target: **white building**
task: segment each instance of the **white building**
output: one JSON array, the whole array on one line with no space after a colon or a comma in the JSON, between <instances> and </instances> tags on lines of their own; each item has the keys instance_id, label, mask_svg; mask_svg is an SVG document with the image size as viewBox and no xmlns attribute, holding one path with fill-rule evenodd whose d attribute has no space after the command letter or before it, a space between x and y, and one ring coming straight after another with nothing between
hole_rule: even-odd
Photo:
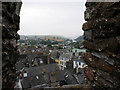
<instances>
[{"instance_id":1,"label":"white building","mask_svg":"<svg viewBox=\"0 0 120 90\"><path fill-rule=\"evenodd\" d=\"M65 67L66 69L66 62L70 61L72 58L72 53L66 53L62 54L59 58L60 62L60 69L64 70Z\"/></svg>"},{"instance_id":2,"label":"white building","mask_svg":"<svg viewBox=\"0 0 120 90\"><path fill-rule=\"evenodd\" d=\"M86 53L86 49L82 49L74 48L72 49L73 55L74 55L78 57L80 54L81 53Z\"/></svg>"},{"instance_id":3,"label":"white building","mask_svg":"<svg viewBox=\"0 0 120 90\"><path fill-rule=\"evenodd\" d=\"M78 68L83 68L83 64L85 64L84 61L80 60L73 60L73 68L75 69L77 66L78 64Z\"/></svg>"}]
</instances>

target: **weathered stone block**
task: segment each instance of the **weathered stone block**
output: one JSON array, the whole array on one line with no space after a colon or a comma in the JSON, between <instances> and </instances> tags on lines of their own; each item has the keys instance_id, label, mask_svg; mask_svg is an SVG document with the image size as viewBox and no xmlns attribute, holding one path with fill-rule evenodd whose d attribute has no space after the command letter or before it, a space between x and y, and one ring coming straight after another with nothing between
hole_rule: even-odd
<instances>
[{"instance_id":1,"label":"weathered stone block","mask_svg":"<svg viewBox=\"0 0 120 90\"><path fill-rule=\"evenodd\" d=\"M99 60L96 66L97 66L98 69L105 71L109 73L112 73L114 71L114 67L113 66L108 64L105 62L101 60Z\"/></svg>"},{"instance_id":2,"label":"weathered stone block","mask_svg":"<svg viewBox=\"0 0 120 90\"><path fill-rule=\"evenodd\" d=\"M90 66L92 67L96 67L96 64L97 60L93 57L92 56L90 53L85 53L83 57L84 61Z\"/></svg>"},{"instance_id":3,"label":"weathered stone block","mask_svg":"<svg viewBox=\"0 0 120 90\"><path fill-rule=\"evenodd\" d=\"M111 58L109 58L109 54L108 56L105 52L92 52L92 54L91 52L92 56L96 57L96 58L104 60L106 62L111 65L115 65L115 60Z\"/></svg>"},{"instance_id":4,"label":"weathered stone block","mask_svg":"<svg viewBox=\"0 0 120 90\"><path fill-rule=\"evenodd\" d=\"M84 31L89 30L93 28L93 22L91 21L87 21L89 22L84 23L82 28Z\"/></svg>"},{"instance_id":5,"label":"weathered stone block","mask_svg":"<svg viewBox=\"0 0 120 90\"><path fill-rule=\"evenodd\" d=\"M97 2L88 2L88 0L87 1L85 4L86 7L93 7L94 5L94 7L99 3Z\"/></svg>"},{"instance_id":6,"label":"weathered stone block","mask_svg":"<svg viewBox=\"0 0 120 90\"><path fill-rule=\"evenodd\" d=\"M93 13L95 9L93 8L90 10L88 7L84 13L85 15L84 14L84 19L87 21L91 20L93 16L92 13Z\"/></svg>"},{"instance_id":7,"label":"weathered stone block","mask_svg":"<svg viewBox=\"0 0 120 90\"><path fill-rule=\"evenodd\" d=\"M92 20L87 22L83 24L83 30L85 31L84 34L88 33L87 32L91 33L86 35L86 36L89 35L87 36L91 35L92 38L105 38L112 37L118 35L120 35L119 29L120 25L117 24L120 22L119 20L118 22L118 20L113 18L109 19L103 18L99 18L101 19ZM89 29L91 31L88 31ZM93 28L94 26L94 30Z\"/></svg>"},{"instance_id":8,"label":"weathered stone block","mask_svg":"<svg viewBox=\"0 0 120 90\"><path fill-rule=\"evenodd\" d=\"M85 68L84 69L84 73L87 78L91 81L95 80L94 79L94 75L91 67L87 67Z\"/></svg>"},{"instance_id":9,"label":"weathered stone block","mask_svg":"<svg viewBox=\"0 0 120 90\"><path fill-rule=\"evenodd\" d=\"M17 50L17 45L16 43L18 42L16 42L19 37L19 34L18 36L17 32L19 28L19 14L21 6L21 2L5 2L3 3L2 4L2 26L1 24L2 28L2 57L3 55L2 60L2 88L12 88L14 87L15 79L16 81L15 68L15 64L18 59L19 55L19 52Z\"/></svg>"},{"instance_id":10,"label":"weathered stone block","mask_svg":"<svg viewBox=\"0 0 120 90\"><path fill-rule=\"evenodd\" d=\"M92 30L88 30L90 31L84 31L84 39L87 40L91 40L89 41L93 40L93 35Z\"/></svg>"},{"instance_id":11,"label":"weathered stone block","mask_svg":"<svg viewBox=\"0 0 120 90\"><path fill-rule=\"evenodd\" d=\"M89 2L86 3L85 20L89 22L87 22L83 24L84 36L85 41L83 43L84 46L90 54L88 54L88 53L84 55L84 61L92 68L94 68L94 78L91 85L98 87L117 87L117 89L120 85L120 76L119 78L120 72L120 53L120 42L119 38L120 34L119 30L120 26L120 6L120 2L106 2L108 3L102 2L97 2L95 3ZM91 81L90 79L87 80Z\"/></svg>"},{"instance_id":12,"label":"weathered stone block","mask_svg":"<svg viewBox=\"0 0 120 90\"><path fill-rule=\"evenodd\" d=\"M105 2L107 3L102 3L103 8L106 8L111 7L117 3L115 2Z\"/></svg>"},{"instance_id":13,"label":"weathered stone block","mask_svg":"<svg viewBox=\"0 0 120 90\"><path fill-rule=\"evenodd\" d=\"M108 81L113 84L115 82L113 78L114 77L109 76L111 75L107 73L98 69L96 72L97 76L101 77L107 81Z\"/></svg>"},{"instance_id":14,"label":"weathered stone block","mask_svg":"<svg viewBox=\"0 0 120 90\"><path fill-rule=\"evenodd\" d=\"M101 16L107 18L111 18L116 16L118 12L119 13L120 12L120 8L111 8L113 9L110 8L108 9L106 9L101 12Z\"/></svg>"},{"instance_id":15,"label":"weathered stone block","mask_svg":"<svg viewBox=\"0 0 120 90\"><path fill-rule=\"evenodd\" d=\"M106 3L102 2L103 9L104 8L111 8L112 10L112 8L120 5L120 3L118 2L104 2Z\"/></svg>"},{"instance_id":16,"label":"weathered stone block","mask_svg":"<svg viewBox=\"0 0 120 90\"><path fill-rule=\"evenodd\" d=\"M96 51L94 50L99 51L106 51L117 52L118 50L118 46L119 44L115 38L107 38L109 39L105 39L97 40L98 39L94 40L95 42L84 41L83 43L84 47L85 47L91 50ZM113 49L113 47L114 47L114 48Z\"/></svg>"},{"instance_id":17,"label":"weathered stone block","mask_svg":"<svg viewBox=\"0 0 120 90\"><path fill-rule=\"evenodd\" d=\"M99 84L99 86L104 87L114 88L112 87L114 86L110 83L106 81L104 81L106 80L100 77L99 78L98 76L97 81Z\"/></svg>"},{"instance_id":18,"label":"weathered stone block","mask_svg":"<svg viewBox=\"0 0 120 90\"><path fill-rule=\"evenodd\" d=\"M86 40L83 42L84 47L90 50L94 50L92 51L96 50L94 48L95 45L93 43Z\"/></svg>"}]
</instances>

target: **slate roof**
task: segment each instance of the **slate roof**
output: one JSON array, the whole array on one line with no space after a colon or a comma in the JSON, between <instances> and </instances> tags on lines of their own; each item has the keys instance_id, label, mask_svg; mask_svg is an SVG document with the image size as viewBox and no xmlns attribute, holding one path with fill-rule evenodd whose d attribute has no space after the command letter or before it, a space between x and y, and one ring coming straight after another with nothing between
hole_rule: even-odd
<instances>
[{"instance_id":1,"label":"slate roof","mask_svg":"<svg viewBox=\"0 0 120 90\"><path fill-rule=\"evenodd\" d=\"M73 61L71 60L67 62L66 63L66 69L72 69L73 67Z\"/></svg>"},{"instance_id":2,"label":"slate roof","mask_svg":"<svg viewBox=\"0 0 120 90\"><path fill-rule=\"evenodd\" d=\"M59 56L59 52L56 50L55 50L50 53L50 57L52 57L54 59L58 57Z\"/></svg>"},{"instance_id":3,"label":"slate roof","mask_svg":"<svg viewBox=\"0 0 120 90\"><path fill-rule=\"evenodd\" d=\"M33 54L27 54L27 58L29 59L29 64L33 62L32 61L35 57L39 56L35 53L31 53Z\"/></svg>"},{"instance_id":4,"label":"slate roof","mask_svg":"<svg viewBox=\"0 0 120 90\"><path fill-rule=\"evenodd\" d=\"M33 76L37 75L42 74L42 70L45 69L46 71L46 73L55 72L57 67L59 69L57 65L58 64L48 64L46 65L39 66L26 68L25 69L28 74L28 76Z\"/></svg>"},{"instance_id":5,"label":"slate roof","mask_svg":"<svg viewBox=\"0 0 120 90\"><path fill-rule=\"evenodd\" d=\"M32 77L32 80L30 80L31 84L31 87L37 86L38 85L47 84L47 83L44 78L42 74L35 76ZM37 77L38 77L38 78L37 79Z\"/></svg>"},{"instance_id":6,"label":"slate roof","mask_svg":"<svg viewBox=\"0 0 120 90\"><path fill-rule=\"evenodd\" d=\"M84 60L82 59L73 59L73 61L79 61L84 62Z\"/></svg>"},{"instance_id":7,"label":"slate roof","mask_svg":"<svg viewBox=\"0 0 120 90\"><path fill-rule=\"evenodd\" d=\"M56 81L60 81L65 80L64 75L66 71L65 70L62 70L58 71L55 73L56 77Z\"/></svg>"},{"instance_id":8,"label":"slate roof","mask_svg":"<svg viewBox=\"0 0 120 90\"><path fill-rule=\"evenodd\" d=\"M22 64L26 63L26 58L19 58L19 60L20 61L16 62L16 70L18 70L18 71L22 69Z\"/></svg>"},{"instance_id":9,"label":"slate roof","mask_svg":"<svg viewBox=\"0 0 120 90\"><path fill-rule=\"evenodd\" d=\"M84 84L85 82L84 75L80 74L79 73L78 78L79 84Z\"/></svg>"},{"instance_id":10,"label":"slate roof","mask_svg":"<svg viewBox=\"0 0 120 90\"><path fill-rule=\"evenodd\" d=\"M17 62L16 65L16 70L18 70L18 71L22 69L22 62Z\"/></svg>"},{"instance_id":11,"label":"slate roof","mask_svg":"<svg viewBox=\"0 0 120 90\"><path fill-rule=\"evenodd\" d=\"M37 85L41 86L39 85L43 86L41 85L46 84L47 86L47 83L44 78L43 75L39 75L35 76L32 76L32 80L31 77L25 77L22 82L23 88L25 89L37 86ZM37 77L38 77L38 78L37 79Z\"/></svg>"},{"instance_id":12,"label":"slate roof","mask_svg":"<svg viewBox=\"0 0 120 90\"><path fill-rule=\"evenodd\" d=\"M35 58L39 66L40 65L44 65L44 63L43 59L41 58L37 58L39 57ZM42 62L43 62L43 63L39 63Z\"/></svg>"},{"instance_id":13,"label":"slate roof","mask_svg":"<svg viewBox=\"0 0 120 90\"><path fill-rule=\"evenodd\" d=\"M63 73L57 73L59 74L57 78L55 79L58 80L56 79L60 80L59 78L63 78L61 80L65 80L68 85L77 84L81 84L85 83L84 77L84 73L83 69L78 69L79 71L78 72L80 73L76 74L75 74L75 70L73 69L66 69L61 72ZM77 75L77 79L73 76L75 75L73 74ZM64 75L64 79L63 77Z\"/></svg>"},{"instance_id":14,"label":"slate roof","mask_svg":"<svg viewBox=\"0 0 120 90\"><path fill-rule=\"evenodd\" d=\"M78 71L79 73L77 75L79 85L80 84L84 84L85 82L84 76L84 72L83 68L79 68Z\"/></svg>"},{"instance_id":15,"label":"slate roof","mask_svg":"<svg viewBox=\"0 0 120 90\"><path fill-rule=\"evenodd\" d=\"M37 87L35 86L42 87L38 85L44 85L42 84L48 85L50 82L50 74L51 72L55 72L55 77L57 82L64 81L69 85L78 84L84 83L84 76L82 74L83 72L84 74L83 69L79 69L80 72L82 72L77 74L78 80L74 77L75 71L74 69L70 69L60 70L57 65L58 64L50 64L46 65L40 66L25 68L25 69L27 73L27 77L23 78L23 83L22 81L23 87L24 88L26 88ZM43 76L42 72L43 69L46 69L46 72ZM32 77L32 81L31 79L30 77ZM55 69L58 68L57 70Z\"/></svg>"},{"instance_id":16,"label":"slate roof","mask_svg":"<svg viewBox=\"0 0 120 90\"><path fill-rule=\"evenodd\" d=\"M32 87L30 85L30 77L28 78L24 78L22 82L22 87L25 89Z\"/></svg>"},{"instance_id":17,"label":"slate roof","mask_svg":"<svg viewBox=\"0 0 120 90\"><path fill-rule=\"evenodd\" d=\"M55 72L55 77L57 82L64 81L68 84L78 84L78 83L74 77L73 78L73 74L75 74L75 70L73 69L66 69L64 70L60 70ZM67 75L69 75L69 78L64 77Z\"/></svg>"},{"instance_id":18,"label":"slate roof","mask_svg":"<svg viewBox=\"0 0 120 90\"><path fill-rule=\"evenodd\" d=\"M26 54L22 54L18 57L21 58L26 58L28 56Z\"/></svg>"},{"instance_id":19,"label":"slate roof","mask_svg":"<svg viewBox=\"0 0 120 90\"><path fill-rule=\"evenodd\" d=\"M40 55L39 55L36 53L30 53L32 54L28 54L27 57L29 59L29 63L30 65L33 61L31 60L34 60L36 58L39 65L40 59L41 58L42 59L44 64L47 62L47 55L46 54Z\"/></svg>"},{"instance_id":20,"label":"slate roof","mask_svg":"<svg viewBox=\"0 0 120 90\"><path fill-rule=\"evenodd\" d=\"M27 68L26 66L25 70L27 73L27 77L23 77L23 82L22 80L23 88L30 88L38 85L47 84L50 80L50 72L55 72L57 67L58 69L59 70L58 66L56 65L58 64L49 64L47 65L38 66L34 67L31 67ZM46 73L44 77L43 78L42 69L46 69ZM32 77L32 81L31 78L30 77ZM39 79L36 78L37 76L38 78Z\"/></svg>"},{"instance_id":21,"label":"slate roof","mask_svg":"<svg viewBox=\"0 0 120 90\"><path fill-rule=\"evenodd\" d=\"M65 75L65 79L67 83L67 84L71 85L74 84L78 84L77 80L76 80L70 72L67 72Z\"/></svg>"},{"instance_id":22,"label":"slate roof","mask_svg":"<svg viewBox=\"0 0 120 90\"><path fill-rule=\"evenodd\" d=\"M60 58L65 58L70 59L72 58L72 53L65 53L61 55L60 54ZM65 59L65 60L66 60L67 59Z\"/></svg>"}]
</instances>

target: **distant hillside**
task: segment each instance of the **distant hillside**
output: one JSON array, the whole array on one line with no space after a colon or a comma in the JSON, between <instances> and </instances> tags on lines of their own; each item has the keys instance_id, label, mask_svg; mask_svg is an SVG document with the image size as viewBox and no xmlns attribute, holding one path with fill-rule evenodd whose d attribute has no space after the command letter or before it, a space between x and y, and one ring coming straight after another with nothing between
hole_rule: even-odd
<instances>
[{"instance_id":1,"label":"distant hillside","mask_svg":"<svg viewBox=\"0 0 120 90\"><path fill-rule=\"evenodd\" d=\"M79 38L73 39L76 41L83 40L83 35L81 36L77 37Z\"/></svg>"},{"instance_id":2,"label":"distant hillside","mask_svg":"<svg viewBox=\"0 0 120 90\"><path fill-rule=\"evenodd\" d=\"M69 38L67 38L60 36L56 36L52 35L54 36L50 35L52 36L48 35L22 35L21 34L20 39L24 40L27 39L31 39L36 40L39 39L46 40L50 39L48 40L60 41L64 41L68 39Z\"/></svg>"}]
</instances>

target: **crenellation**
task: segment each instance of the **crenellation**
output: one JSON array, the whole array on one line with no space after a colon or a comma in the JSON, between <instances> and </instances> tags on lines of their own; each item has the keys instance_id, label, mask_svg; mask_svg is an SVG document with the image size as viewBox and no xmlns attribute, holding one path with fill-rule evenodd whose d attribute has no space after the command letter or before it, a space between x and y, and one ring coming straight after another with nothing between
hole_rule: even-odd
<instances>
[{"instance_id":1,"label":"crenellation","mask_svg":"<svg viewBox=\"0 0 120 90\"><path fill-rule=\"evenodd\" d=\"M120 50L120 43L119 38L120 34L119 31L120 23L119 18L120 2L97 2L95 3L89 2L86 3L86 7L85 20L88 21L84 23L83 26L85 40L83 43L84 47L87 48L88 51L85 55L84 53L84 59L85 61L88 65L88 67L94 68L94 78L92 82L89 78L88 76L88 83L91 82L91 85L94 87L108 87L113 88L119 87L120 80L119 76L120 74L119 70L120 71L119 65L120 61L119 62L120 56L119 54Z\"/></svg>"},{"instance_id":2,"label":"crenellation","mask_svg":"<svg viewBox=\"0 0 120 90\"><path fill-rule=\"evenodd\" d=\"M20 37L17 32L19 30L19 26L20 20L19 14L21 6L22 3L20 2L2 2L2 26L1 24L2 28L2 57L3 55L2 62L2 88L14 88L14 86L16 79L16 73L15 64L18 59L19 53L17 49L17 41Z\"/></svg>"}]
</instances>

